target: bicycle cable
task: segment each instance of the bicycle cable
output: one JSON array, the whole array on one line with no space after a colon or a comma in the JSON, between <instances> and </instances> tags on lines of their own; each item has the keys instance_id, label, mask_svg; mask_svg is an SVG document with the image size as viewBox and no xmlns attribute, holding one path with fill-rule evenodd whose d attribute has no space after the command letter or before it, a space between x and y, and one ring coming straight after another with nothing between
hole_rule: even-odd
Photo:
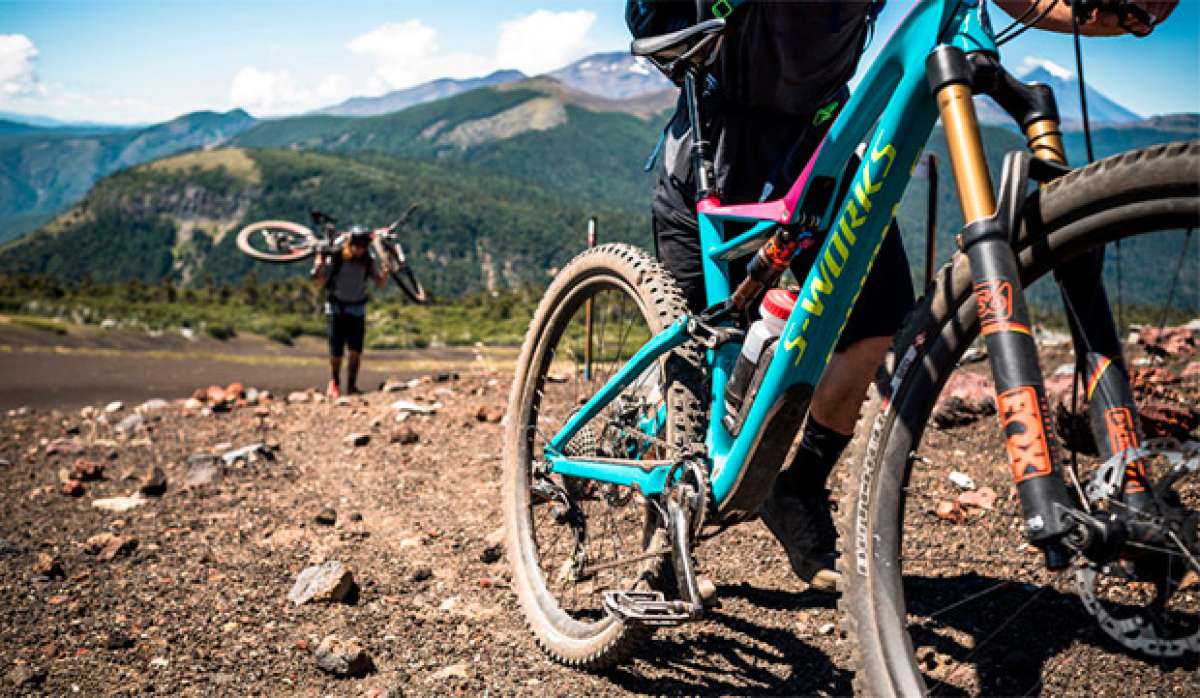
<instances>
[{"instance_id":1,"label":"bicycle cable","mask_svg":"<svg viewBox=\"0 0 1200 698\"><path fill-rule=\"evenodd\" d=\"M1024 13L1020 18L1016 20L997 35L996 40L996 45L1000 46L1018 37L1030 29L1035 27L1048 16L1051 11L1057 6L1060 0L1052 0L1047 7L1038 14L1038 16L1028 22L1023 21L1037 5ZM1018 23L1024 24L1018 29L1010 33L1011 28Z\"/></svg>"},{"instance_id":2,"label":"bicycle cable","mask_svg":"<svg viewBox=\"0 0 1200 698\"><path fill-rule=\"evenodd\" d=\"M1072 30L1075 60L1077 70L1079 99L1087 161L1089 165L1095 161L1095 157L1086 92L1086 83L1079 25L1079 13L1072 7ZM1122 333L1125 327L1123 309L1122 245L1119 237L1114 243L1117 296L1117 308L1116 308L1118 336ZM1103 283L1103 268L1096 283Z\"/></svg>"},{"instance_id":3,"label":"bicycle cable","mask_svg":"<svg viewBox=\"0 0 1200 698\"><path fill-rule=\"evenodd\" d=\"M1032 14L1037 10L1041 0L1037 0L1018 17L1001 30L995 34L995 40L1000 41L1008 33L1014 29L1017 25L1023 23Z\"/></svg>"}]
</instances>

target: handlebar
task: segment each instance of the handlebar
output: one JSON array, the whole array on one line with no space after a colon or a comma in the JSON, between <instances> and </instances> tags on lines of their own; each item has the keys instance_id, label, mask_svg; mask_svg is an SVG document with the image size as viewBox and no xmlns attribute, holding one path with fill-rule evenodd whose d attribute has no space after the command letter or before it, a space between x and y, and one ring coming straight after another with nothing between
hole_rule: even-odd
<instances>
[{"instance_id":1,"label":"handlebar","mask_svg":"<svg viewBox=\"0 0 1200 698\"><path fill-rule=\"evenodd\" d=\"M406 223L411 214L418 208L419 204L417 203L413 203L409 207L402 215L387 228L388 233L394 232Z\"/></svg>"}]
</instances>

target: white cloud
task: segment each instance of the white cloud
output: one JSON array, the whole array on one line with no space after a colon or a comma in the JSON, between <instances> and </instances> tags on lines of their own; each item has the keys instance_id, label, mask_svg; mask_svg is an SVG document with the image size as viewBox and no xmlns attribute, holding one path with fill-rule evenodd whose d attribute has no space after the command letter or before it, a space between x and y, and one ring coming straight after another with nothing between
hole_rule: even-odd
<instances>
[{"instance_id":1,"label":"white cloud","mask_svg":"<svg viewBox=\"0 0 1200 698\"><path fill-rule=\"evenodd\" d=\"M0 103L5 109L19 113L51 115L59 119L116 123L143 123L175 116L179 112L164 105L125 96L119 96L103 91L84 92L59 82L44 82L39 79L35 66L39 52L33 41L23 34L0 34Z\"/></svg>"},{"instance_id":2,"label":"white cloud","mask_svg":"<svg viewBox=\"0 0 1200 698\"><path fill-rule=\"evenodd\" d=\"M296 79L288 70L270 71L249 66L241 68L234 76L229 93L230 105L242 107L258 115L277 115L301 112L342 100L351 93L350 81L343 76L336 74L327 75L313 87Z\"/></svg>"},{"instance_id":3,"label":"white cloud","mask_svg":"<svg viewBox=\"0 0 1200 698\"><path fill-rule=\"evenodd\" d=\"M1023 59L1018 70L1018 75L1024 75L1040 67L1044 69L1053 76L1062 79L1070 79L1074 77L1074 73L1070 70L1060 65L1049 59L1033 56L1028 56Z\"/></svg>"},{"instance_id":4,"label":"white cloud","mask_svg":"<svg viewBox=\"0 0 1200 698\"><path fill-rule=\"evenodd\" d=\"M586 54L595 48L587 36L596 20L596 15L588 10L556 12L540 10L499 24L495 52L443 51L438 32L418 19L385 24L352 39L346 46L353 53L374 62L373 74L366 81L366 94L379 94L390 90L401 89L441 77L464 78L483 75L499 69L516 69L534 75L558 68Z\"/></svg>"},{"instance_id":5,"label":"white cloud","mask_svg":"<svg viewBox=\"0 0 1200 698\"><path fill-rule=\"evenodd\" d=\"M595 13L586 10L557 12L538 10L524 17L501 23L498 38L495 64L499 68L515 68L531 75L542 73L561 67L589 53L593 46L586 36L597 19Z\"/></svg>"},{"instance_id":6,"label":"white cloud","mask_svg":"<svg viewBox=\"0 0 1200 698\"><path fill-rule=\"evenodd\" d=\"M375 64L374 73L368 80L368 94L377 94L414 85L441 77L465 78L488 71L489 61L483 57L464 52L441 52L437 31L417 19L385 24L351 40L346 46L352 53L370 59Z\"/></svg>"},{"instance_id":7,"label":"white cloud","mask_svg":"<svg viewBox=\"0 0 1200 698\"><path fill-rule=\"evenodd\" d=\"M36 89L36 76L34 70L34 60L39 53L32 40L22 34L0 34L0 97L11 97L28 94Z\"/></svg>"}]
</instances>

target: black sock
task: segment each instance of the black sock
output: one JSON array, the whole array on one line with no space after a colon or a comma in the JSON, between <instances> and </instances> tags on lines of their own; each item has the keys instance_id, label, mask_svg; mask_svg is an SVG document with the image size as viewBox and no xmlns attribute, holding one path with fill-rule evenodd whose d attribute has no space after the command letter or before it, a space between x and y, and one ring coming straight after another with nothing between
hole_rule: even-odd
<instances>
[{"instance_id":1,"label":"black sock","mask_svg":"<svg viewBox=\"0 0 1200 698\"><path fill-rule=\"evenodd\" d=\"M852 439L853 435L843 435L817 422L813 417L809 416L795 456L791 464L778 475L775 486L782 492L794 494L804 494L823 490L829 474Z\"/></svg>"}]
</instances>

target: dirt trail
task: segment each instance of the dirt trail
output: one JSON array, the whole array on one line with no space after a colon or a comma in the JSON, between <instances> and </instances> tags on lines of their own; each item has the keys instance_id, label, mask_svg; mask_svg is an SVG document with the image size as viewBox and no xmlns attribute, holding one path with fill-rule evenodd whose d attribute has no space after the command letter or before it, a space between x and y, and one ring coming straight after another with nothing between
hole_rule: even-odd
<instances>
[{"instance_id":1,"label":"dirt trail","mask_svg":"<svg viewBox=\"0 0 1200 698\"><path fill-rule=\"evenodd\" d=\"M311 337L301 337L294 346L286 346L255 336L240 336L225 342L206 337L187 339L177 334L152 337L142 332L71 325L67 335L5 323L0 316L0 410L26 406L36 408L73 408L116 400L138 403L151 398L166 398L189 394L196 386L225 385L252 375L254 386L280 394L324 384L329 379L325 342ZM462 371L480 367L480 354L469 347L401 350L368 350L359 381L364 389L376 389L387 376L411 377L434 369ZM486 349L482 357L485 362L509 361L514 349Z\"/></svg>"},{"instance_id":2,"label":"dirt trail","mask_svg":"<svg viewBox=\"0 0 1200 698\"><path fill-rule=\"evenodd\" d=\"M5 509L0 521L0 664L0 694L97 695L365 695L390 688L402 694L602 695L617 694L847 694L850 690L849 651L830 598L807 590L790 575L783 553L758 522L733 529L701 548L701 568L717 582L722 605L704 622L656 634L633 664L602 676L582 673L548 663L525 631L509 587L507 563L484 554L499 538L500 424L477 419L480 408L502 408L508 392L504 376L475 373L445 382L425 382L400 393L372 393L338 405L273 403L261 417L250 407L210 415L182 414L178 405L146 415L146 428L126 437L74 410L0 416L0 493ZM1021 688L1058 695L1197 693L1195 662L1160 665L1112 651L1076 603L1056 592L1007 630L1005 648L1022 647ZM992 420L938 434L926 455L943 467L953 462L977 479L1003 488L1001 456L982 449L996 447ZM354 604L293 606L286 596L301 569L331 559L350 567L360 588ZM232 465L217 484L185 489L187 456L259 441L278 442L275 459ZM328 634L360 640L376 669L364 678L336 679L315 667L314 648ZM91 506L93 499L129 494L150 466L160 465L168 480L166 493L124 513L105 513ZM61 495L58 472L79 456L105 464L104 479L85 483L81 497ZM136 548L107 561L87 550L87 539L104 532L137 538ZM390 405L396 398L444 405L438 413L397 423ZM958 525L928 517L931 537L986 533L980 518ZM54 556L66 576L43 579L34 570L40 555ZM318 524L314 519L326 506L337 512L334 526ZM344 440L351 432L370 435L368 444L356 448ZM79 443L79 455L46 451ZM130 414L128 409L105 418L110 424ZM1011 685L995 678L991 693ZM961 657L971 650L938 648Z\"/></svg>"}]
</instances>

